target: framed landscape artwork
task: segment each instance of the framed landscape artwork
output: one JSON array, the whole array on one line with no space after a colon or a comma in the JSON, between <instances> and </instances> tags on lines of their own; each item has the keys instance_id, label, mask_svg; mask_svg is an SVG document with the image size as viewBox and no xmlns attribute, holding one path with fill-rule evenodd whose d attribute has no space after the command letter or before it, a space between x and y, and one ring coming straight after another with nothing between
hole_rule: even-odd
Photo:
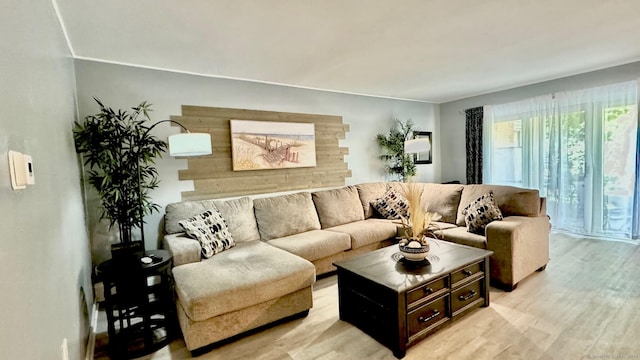
<instances>
[{"instance_id":1,"label":"framed landscape artwork","mask_svg":"<svg viewBox=\"0 0 640 360\"><path fill-rule=\"evenodd\" d=\"M230 120L233 171L295 168L316 166L315 128L313 123L273 122L267 121L238 120Z\"/></svg>"},{"instance_id":2,"label":"framed landscape artwork","mask_svg":"<svg viewBox=\"0 0 640 360\"><path fill-rule=\"evenodd\" d=\"M414 164L432 164L432 132L414 131L414 138L428 138L429 146L428 151L414 154Z\"/></svg>"}]
</instances>

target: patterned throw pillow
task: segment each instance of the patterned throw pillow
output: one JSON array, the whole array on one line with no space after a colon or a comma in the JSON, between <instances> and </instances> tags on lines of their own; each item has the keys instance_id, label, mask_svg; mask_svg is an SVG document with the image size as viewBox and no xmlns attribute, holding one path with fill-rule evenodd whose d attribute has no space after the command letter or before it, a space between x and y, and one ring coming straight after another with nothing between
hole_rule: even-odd
<instances>
[{"instance_id":1,"label":"patterned throw pillow","mask_svg":"<svg viewBox=\"0 0 640 360\"><path fill-rule=\"evenodd\" d=\"M487 224L493 221L502 220L503 217L501 212L495 201L493 191L490 192L481 196L465 207L462 213L464 217L468 232L476 233L484 236L484 230Z\"/></svg>"},{"instance_id":2,"label":"patterned throw pillow","mask_svg":"<svg viewBox=\"0 0 640 360\"><path fill-rule=\"evenodd\" d=\"M179 221L179 225L183 227L187 235L199 241L201 246L203 258L209 258L218 253L235 246L235 243L225 221L220 214L217 209L212 209L186 220Z\"/></svg>"},{"instance_id":3,"label":"patterned throw pillow","mask_svg":"<svg viewBox=\"0 0 640 360\"><path fill-rule=\"evenodd\" d=\"M401 217L407 217L407 213L409 208L409 202L404 196L396 191L392 188L388 188L383 196L371 202L371 204L385 219L400 219Z\"/></svg>"}]
</instances>

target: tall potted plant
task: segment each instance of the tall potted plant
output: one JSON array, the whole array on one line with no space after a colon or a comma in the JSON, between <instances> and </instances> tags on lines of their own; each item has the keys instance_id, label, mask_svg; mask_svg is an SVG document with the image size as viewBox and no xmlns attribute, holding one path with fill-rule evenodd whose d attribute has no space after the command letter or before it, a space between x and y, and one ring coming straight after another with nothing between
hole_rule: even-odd
<instances>
[{"instance_id":1,"label":"tall potted plant","mask_svg":"<svg viewBox=\"0 0 640 360\"><path fill-rule=\"evenodd\" d=\"M152 110L146 101L132 108L133 111L117 110L104 106L102 102L95 98L101 112L86 117L82 123L75 121L73 132L76 151L83 155L85 168L87 166L87 181L97 192L102 202L101 219L108 218L110 230L117 223L119 230L120 241L125 244L132 242L132 229L142 226L144 216L160 209L158 205L152 202L148 194L149 190L156 188L159 182L157 170L153 165L156 157L160 156L167 146L165 142L151 135L148 127L144 126L144 122L150 119L148 113Z\"/></svg>"},{"instance_id":2,"label":"tall potted plant","mask_svg":"<svg viewBox=\"0 0 640 360\"><path fill-rule=\"evenodd\" d=\"M385 167L389 174L396 175L404 182L416 174L416 166L412 155L404 153L404 141L412 139L414 122L410 118L404 123L396 118L394 125L390 129L388 137L382 134L376 134L376 142L383 152L379 158L388 162Z\"/></svg>"}]
</instances>

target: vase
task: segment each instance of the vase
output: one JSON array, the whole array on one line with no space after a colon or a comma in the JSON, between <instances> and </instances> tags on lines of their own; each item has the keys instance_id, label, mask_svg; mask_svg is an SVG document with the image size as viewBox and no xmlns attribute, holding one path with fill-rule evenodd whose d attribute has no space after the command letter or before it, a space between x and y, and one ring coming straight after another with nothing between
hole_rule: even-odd
<instances>
[{"instance_id":1,"label":"vase","mask_svg":"<svg viewBox=\"0 0 640 360\"><path fill-rule=\"evenodd\" d=\"M414 241L401 241L399 244L399 249L404 258L409 261L420 262L425 260L429 252L430 248L428 244L423 244L417 241L413 240Z\"/></svg>"}]
</instances>

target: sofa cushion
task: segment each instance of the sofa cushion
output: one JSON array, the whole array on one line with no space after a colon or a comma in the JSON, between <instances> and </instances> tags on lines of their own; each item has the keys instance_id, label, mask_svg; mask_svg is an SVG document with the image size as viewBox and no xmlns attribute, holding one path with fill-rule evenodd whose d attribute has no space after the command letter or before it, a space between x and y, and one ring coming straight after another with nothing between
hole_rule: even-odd
<instances>
[{"instance_id":1,"label":"sofa cushion","mask_svg":"<svg viewBox=\"0 0 640 360\"><path fill-rule=\"evenodd\" d=\"M370 219L366 220L362 220L325 229L327 230L347 234L350 238L352 250L363 246L379 242L395 237L397 233L397 225L389 220L385 221L381 219Z\"/></svg>"},{"instance_id":2,"label":"sofa cushion","mask_svg":"<svg viewBox=\"0 0 640 360\"><path fill-rule=\"evenodd\" d=\"M465 217L465 222L468 232L477 233L484 236L484 230L486 226L493 221L498 221L503 219L502 214L495 201L493 192L489 191L488 193L481 196L462 210Z\"/></svg>"},{"instance_id":3,"label":"sofa cushion","mask_svg":"<svg viewBox=\"0 0 640 360\"><path fill-rule=\"evenodd\" d=\"M236 243L255 240L259 240L260 236L255 218L253 203L249 196L236 199L228 200L215 200L214 203L220 213L227 223L229 231Z\"/></svg>"},{"instance_id":4,"label":"sofa cushion","mask_svg":"<svg viewBox=\"0 0 640 360\"><path fill-rule=\"evenodd\" d=\"M465 226L464 216L462 212L465 207L483 194L493 191L495 199L504 217L509 216L538 216L540 211L541 202L538 190L521 188L509 186L495 185L475 185L465 185L461 197L458 211L456 224L460 226Z\"/></svg>"},{"instance_id":5,"label":"sofa cushion","mask_svg":"<svg viewBox=\"0 0 640 360\"><path fill-rule=\"evenodd\" d=\"M359 198L357 189L353 186L347 186L342 188L322 191L312 193L312 199L316 208L322 229L348 223L355 221L364 220L364 214L362 205Z\"/></svg>"},{"instance_id":6,"label":"sofa cushion","mask_svg":"<svg viewBox=\"0 0 640 360\"><path fill-rule=\"evenodd\" d=\"M188 219L180 221L179 225L183 227L187 235L199 241L200 243L203 258L209 258L218 253L235 246L235 243L228 229L224 219L216 209L212 209Z\"/></svg>"},{"instance_id":7,"label":"sofa cushion","mask_svg":"<svg viewBox=\"0 0 640 360\"><path fill-rule=\"evenodd\" d=\"M391 187L389 187L382 197L379 198L372 201L371 204L376 211L384 218L389 219L399 219L402 217L407 217L407 213L409 208L409 203L405 196L400 192Z\"/></svg>"},{"instance_id":8,"label":"sofa cushion","mask_svg":"<svg viewBox=\"0 0 640 360\"><path fill-rule=\"evenodd\" d=\"M322 230L313 230L306 232L292 235L267 241L267 243L271 245L287 251L310 261L318 260L350 249L351 245L350 239L348 235Z\"/></svg>"},{"instance_id":9,"label":"sofa cushion","mask_svg":"<svg viewBox=\"0 0 640 360\"><path fill-rule=\"evenodd\" d=\"M260 236L262 240L269 240L283 237L308 231L320 229L320 224L317 213L309 192L302 192L293 194L254 199L254 208Z\"/></svg>"},{"instance_id":10,"label":"sofa cushion","mask_svg":"<svg viewBox=\"0 0 640 360\"><path fill-rule=\"evenodd\" d=\"M440 221L453 224L456 224L457 213L463 188L463 185L449 184L438 184L424 183L423 188L421 202L427 206L427 211L440 214L442 217Z\"/></svg>"},{"instance_id":11,"label":"sofa cushion","mask_svg":"<svg viewBox=\"0 0 640 360\"><path fill-rule=\"evenodd\" d=\"M192 263L173 268L173 273L176 293L188 317L194 321L201 321L218 315L245 308L289 294L312 285L315 280L315 270L314 265L302 258L259 241L251 241L237 244L234 248L197 263Z\"/></svg>"},{"instance_id":12,"label":"sofa cushion","mask_svg":"<svg viewBox=\"0 0 640 360\"><path fill-rule=\"evenodd\" d=\"M203 200L201 201L189 201L173 203L166 205L165 209L164 224L164 229L166 234L172 234L184 232L184 229L177 222L188 219L204 212L210 209L216 208L213 200Z\"/></svg>"},{"instance_id":13,"label":"sofa cushion","mask_svg":"<svg viewBox=\"0 0 640 360\"><path fill-rule=\"evenodd\" d=\"M443 230L457 227L457 225L449 223L435 221L431 223L436 226L438 230Z\"/></svg>"},{"instance_id":14,"label":"sofa cushion","mask_svg":"<svg viewBox=\"0 0 640 360\"><path fill-rule=\"evenodd\" d=\"M359 184L355 186L358 192L358 195L363 208L365 219L371 218L376 215L376 211L371 204L371 202L383 196L387 189L387 185L383 182L377 182L375 183L367 183Z\"/></svg>"},{"instance_id":15,"label":"sofa cushion","mask_svg":"<svg viewBox=\"0 0 640 360\"><path fill-rule=\"evenodd\" d=\"M486 249L487 247L486 240L485 236L473 233L467 231L466 227L456 227L452 228L446 229L436 232L443 237L441 239L463 245L479 248ZM438 245L433 245L436 247Z\"/></svg>"}]
</instances>

